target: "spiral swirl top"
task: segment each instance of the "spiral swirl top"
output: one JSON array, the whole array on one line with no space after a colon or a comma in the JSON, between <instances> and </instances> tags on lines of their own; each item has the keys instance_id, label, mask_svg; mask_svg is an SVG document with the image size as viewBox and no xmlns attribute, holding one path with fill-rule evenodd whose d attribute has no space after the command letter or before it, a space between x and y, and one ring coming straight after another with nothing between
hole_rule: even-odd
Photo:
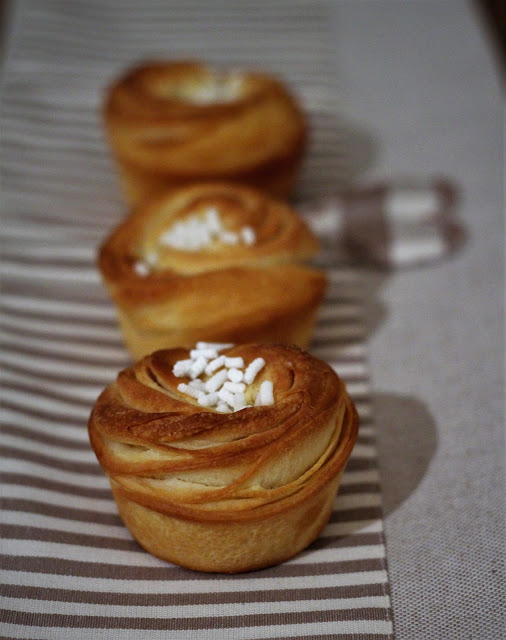
<instances>
[{"instance_id":1,"label":"spiral swirl top","mask_svg":"<svg viewBox=\"0 0 506 640\"><path fill-rule=\"evenodd\" d=\"M168 170L175 175L205 178L238 175L280 160L302 149L305 139L305 126L304 119L294 100L282 84L268 75L248 72L221 73L197 62L150 62L138 66L119 79L108 91L104 109L107 128L113 147L122 159L146 170L161 172Z\"/></svg>"},{"instance_id":2,"label":"spiral swirl top","mask_svg":"<svg viewBox=\"0 0 506 640\"><path fill-rule=\"evenodd\" d=\"M99 256L99 265L105 281L118 307L129 313L132 322L146 330L163 328L168 331L208 327L207 334L200 333L200 339L224 339L234 342L255 341L255 326L276 322L288 313L295 315L308 307L315 307L323 296L326 282L324 273L303 263L318 251L318 242L298 215L290 207L251 188L223 183L204 183L182 188L139 209L114 231L101 248ZM178 224L202 219L210 210L217 212L227 233L236 233L247 227L255 237L252 243L226 244L218 237L197 250L190 250L162 242L164 236ZM178 342L166 343L166 346L187 345L187 341L180 334Z\"/></svg>"},{"instance_id":3,"label":"spiral swirl top","mask_svg":"<svg viewBox=\"0 0 506 640\"><path fill-rule=\"evenodd\" d=\"M110 478L114 490L137 503L162 513L204 521L245 520L276 513L306 498L342 472L356 438L358 422L356 412L342 382L329 366L295 347L251 344L229 348L224 352L226 356L241 356L247 364L260 356L267 363L245 393L253 398L264 380L271 379L274 389L274 404L270 406L252 406L233 413L223 414L198 405L196 400L177 390L180 379L173 374L174 363L189 356L184 349L163 350L146 357L132 367L121 372L115 382L105 389L97 401L89 420L90 440L100 463Z\"/></svg>"}]
</instances>

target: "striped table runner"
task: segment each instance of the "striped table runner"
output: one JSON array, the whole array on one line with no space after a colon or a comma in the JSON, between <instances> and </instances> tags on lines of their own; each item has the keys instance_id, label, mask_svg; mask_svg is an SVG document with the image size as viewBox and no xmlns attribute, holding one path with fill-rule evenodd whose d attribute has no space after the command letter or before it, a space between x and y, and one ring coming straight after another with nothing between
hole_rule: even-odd
<instances>
[{"instance_id":1,"label":"striped table runner","mask_svg":"<svg viewBox=\"0 0 506 640\"><path fill-rule=\"evenodd\" d=\"M373 425L370 414L370 396L359 277L347 266L328 267L331 286L320 316L312 352L331 363L347 382L361 414L362 427L328 526L312 547L279 567L235 576L198 574L160 561L141 550L120 522L107 482L89 446L86 427L87 416L98 393L129 362L116 326L114 311L100 283L94 263L96 246L124 214L117 182L102 136L99 114L101 90L113 75L136 60L150 56L192 57L269 69L290 81L304 101L313 122L313 144L300 187L300 197L316 197L354 177L345 153L346 141L336 124L330 79L331 51L328 29L328 7L324 2L285 0L270 2L171 2L34 0L18 3L4 76L3 124L2 328L2 561L0 632L4 638L80 640L115 639L266 639L282 638L378 640L393 638Z\"/></svg>"}]
</instances>

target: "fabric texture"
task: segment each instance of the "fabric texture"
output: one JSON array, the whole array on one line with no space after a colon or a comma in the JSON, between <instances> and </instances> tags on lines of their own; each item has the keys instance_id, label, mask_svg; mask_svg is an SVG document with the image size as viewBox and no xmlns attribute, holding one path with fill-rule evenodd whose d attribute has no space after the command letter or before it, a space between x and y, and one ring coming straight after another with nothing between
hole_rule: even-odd
<instances>
[{"instance_id":1,"label":"fabric texture","mask_svg":"<svg viewBox=\"0 0 506 640\"><path fill-rule=\"evenodd\" d=\"M211 62L263 67L286 78L301 97L312 120L313 140L299 192L300 200L322 197L354 180L354 164L348 159L346 132L338 126L333 90L328 79L327 5L323 2L261 2L250 5L233 2L68 2L57 0L40 3L33 0L17 4L12 40L4 76L3 129L3 275L1 324L3 337L2 592L1 633L11 638L180 638L183 631L190 638L335 638L361 640L391 638L393 634L369 383L359 275L335 253L327 267L331 285L320 317L312 352L331 364L346 381L362 417L359 439L348 466L329 526L310 548L284 565L253 573L229 577L194 573L159 561L139 548L120 521L105 478L89 446L86 428L88 413L100 390L128 363L111 304L104 291L95 266L95 250L106 233L125 213L114 170L103 139L100 117L101 91L117 72L140 59L151 57L203 57Z\"/></svg>"}]
</instances>

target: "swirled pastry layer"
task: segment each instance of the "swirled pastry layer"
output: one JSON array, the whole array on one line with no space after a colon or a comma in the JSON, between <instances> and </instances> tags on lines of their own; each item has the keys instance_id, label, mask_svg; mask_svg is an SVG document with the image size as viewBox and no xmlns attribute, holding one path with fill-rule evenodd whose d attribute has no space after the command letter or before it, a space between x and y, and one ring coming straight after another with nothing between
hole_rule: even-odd
<instances>
[{"instance_id":1,"label":"swirled pastry layer","mask_svg":"<svg viewBox=\"0 0 506 640\"><path fill-rule=\"evenodd\" d=\"M109 478L122 515L133 534L149 550L167 559L204 570L235 571L257 566L255 556L265 565L293 555L313 539L328 519L337 483L355 442L358 425L357 414L342 382L329 366L293 346L248 344L225 349L226 357L242 357L246 364L261 356L266 364L246 390L246 399L252 401L265 379L273 382L274 402L271 406L252 406L230 413L222 413L199 405L196 399L178 390L181 379L174 374L175 363L188 357L188 351L180 349L158 351L119 374L117 379L99 397L89 420L90 441L99 461ZM182 522L187 523L186 535L196 535L192 548L178 548L177 535L171 539L166 527L182 527ZM201 536L219 546L218 556L200 563L199 540ZM293 531L285 541L269 539L279 535L280 527ZM237 562L237 552L226 548L240 542L243 546ZM247 543L243 539L249 528L258 533ZM153 537L148 533L155 526L162 528ZM224 550L222 536L229 536ZM257 538L262 529L267 539Z\"/></svg>"},{"instance_id":2,"label":"swirled pastry layer","mask_svg":"<svg viewBox=\"0 0 506 640\"><path fill-rule=\"evenodd\" d=\"M310 339L316 310L324 294L326 280L322 271L306 266L305 262L318 251L318 242L292 208L251 188L225 183L205 183L185 187L155 200L140 208L115 230L102 246L99 256L99 265L105 282L117 306L119 318L127 344L135 356L139 357L160 348L178 346L190 346L200 339L226 342L269 341L293 342L305 347ZM198 247L185 245L202 226L207 235ZM212 235L208 221L212 218L218 231Z\"/></svg>"},{"instance_id":3,"label":"swirled pastry layer","mask_svg":"<svg viewBox=\"0 0 506 640\"><path fill-rule=\"evenodd\" d=\"M279 81L265 74L246 72L223 72L195 62L153 62L140 65L129 71L108 89L104 109L104 117L109 140L120 167L129 201L136 205L155 193L196 180L232 180L258 187L280 196L287 196L291 190L305 145L306 127L304 118L295 100Z\"/></svg>"}]
</instances>

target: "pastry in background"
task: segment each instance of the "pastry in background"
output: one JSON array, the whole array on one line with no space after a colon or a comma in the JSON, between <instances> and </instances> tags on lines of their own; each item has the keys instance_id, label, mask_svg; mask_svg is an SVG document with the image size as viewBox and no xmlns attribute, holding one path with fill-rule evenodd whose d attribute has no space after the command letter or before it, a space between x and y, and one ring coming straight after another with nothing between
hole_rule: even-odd
<instances>
[{"instance_id":1,"label":"pastry in background","mask_svg":"<svg viewBox=\"0 0 506 640\"><path fill-rule=\"evenodd\" d=\"M340 479L355 442L358 428L358 415L342 381L328 365L293 346L252 344L236 346L200 343L192 350L177 349L158 351L118 374L117 380L99 396L89 420L90 442L109 480L122 520L139 543L153 555L188 568L211 572L242 572L277 564L297 554L317 537L329 519Z\"/></svg>"},{"instance_id":2,"label":"pastry in background","mask_svg":"<svg viewBox=\"0 0 506 640\"><path fill-rule=\"evenodd\" d=\"M153 62L140 65L129 71L107 90L104 108L104 117L108 138L116 160L128 202L135 207L157 193L192 182L207 180L229 180L254 186L280 197L287 197L292 191L305 146L306 134L305 118L295 100L284 85L272 76L259 73L217 70L195 62Z\"/></svg>"},{"instance_id":3,"label":"pastry in background","mask_svg":"<svg viewBox=\"0 0 506 640\"><path fill-rule=\"evenodd\" d=\"M316 238L295 211L285 203L249 187L223 183L203 183L184 187L149 202L132 213L106 240L99 252L99 266L105 283L117 307L118 317L126 344L136 359L162 348L193 345L198 340L225 342L285 342L307 347L311 339L318 308L325 292L326 278L324 272L306 264L320 250Z\"/></svg>"}]
</instances>

